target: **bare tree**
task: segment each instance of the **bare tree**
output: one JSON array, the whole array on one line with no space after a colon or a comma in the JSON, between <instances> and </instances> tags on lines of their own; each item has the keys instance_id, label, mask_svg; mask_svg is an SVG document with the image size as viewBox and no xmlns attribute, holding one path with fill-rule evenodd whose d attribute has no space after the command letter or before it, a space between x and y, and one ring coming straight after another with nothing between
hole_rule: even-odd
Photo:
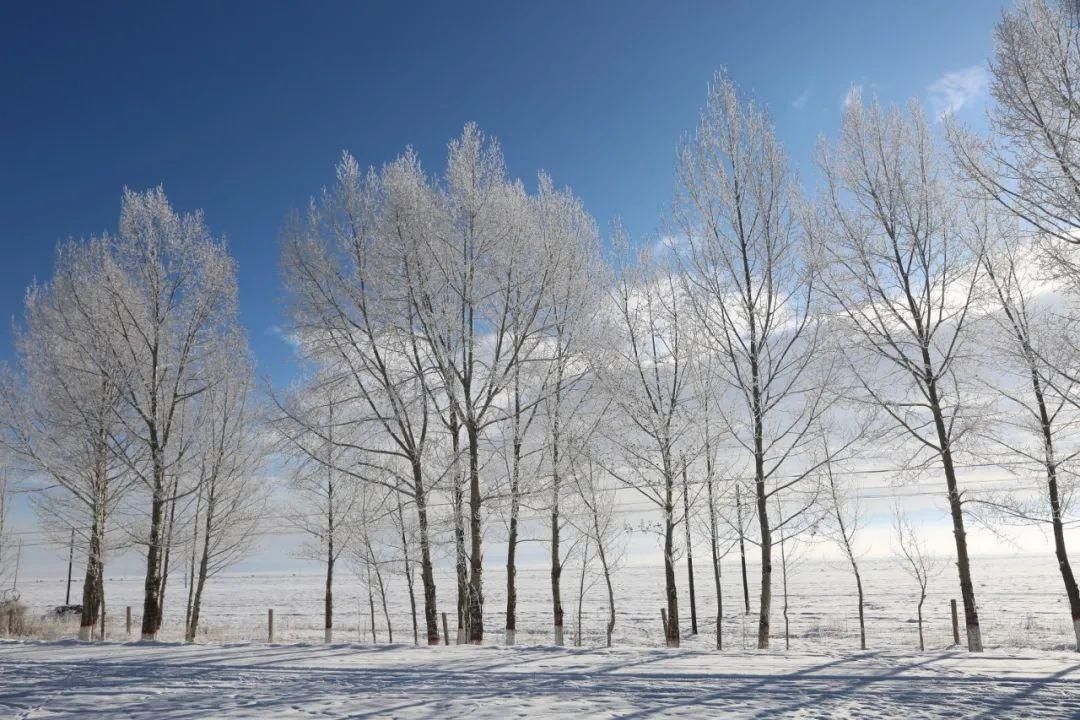
<instances>
[{"instance_id":1,"label":"bare tree","mask_svg":"<svg viewBox=\"0 0 1080 720\"><path fill-rule=\"evenodd\" d=\"M897 545L894 550L906 571L919 586L919 596L917 604L917 616L920 652L925 650L923 631L923 608L930 578L941 572L942 564L929 553L924 541L906 516L897 508L894 513L894 528L897 538Z\"/></svg>"},{"instance_id":2,"label":"bare tree","mask_svg":"<svg viewBox=\"0 0 1080 720\"><path fill-rule=\"evenodd\" d=\"M940 465L944 477L957 550L957 565L964 605L969 650L980 651L982 646L964 522L963 502L956 473L955 455L972 418L974 402L965 404L961 383L973 301L978 277L977 257L965 247L961 219L941 168L941 146L932 137L921 109L913 104L907 112L882 110L877 104L866 106L859 98L848 106L836 148L821 150L820 163L827 182L819 218L811 224L823 262L828 268L821 286L851 339L845 351L856 384L851 397L863 406L883 411L899 435L912 441L911 463Z\"/></svg>"},{"instance_id":3,"label":"bare tree","mask_svg":"<svg viewBox=\"0 0 1080 720\"><path fill-rule=\"evenodd\" d=\"M1080 593L1067 551L1065 539L1065 516L1071 491L1078 421L1076 399L1077 381L1070 369L1074 352L1069 340L1075 320L1058 312L1063 300L1036 270L1029 243L1022 241L1014 222L984 202L973 201L966 204L973 244L979 249L985 282L993 299L987 309L997 331L982 333L989 355L997 359L984 382L1004 405L996 423L984 433L994 447L1005 453L1005 466L1018 460L1038 464L1046 478L1046 496L1033 501L1012 492L976 500L980 506L1007 520L1049 525L1053 534L1055 555L1068 597L1078 651L1080 651Z\"/></svg>"},{"instance_id":4,"label":"bare tree","mask_svg":"<svg viewBox=\"0 0 1080 720\"><path fill-rule=\"evenodd\" d=\"M676 648L680 643L678 598L675 574L677 512L675 502L680 469L679 446L685 440L690 426L688 374L692 350L686 334L685 302L675 270L647 249L637 253L636 261L625 262L609 293L609 301L601 316L603 340L597 343L593 358L594 368L613 410L600 432L617 451L606 468L612 476L650 501L661 511L667 621L666 644ZM619 236L616 243L626 252L626 238Z\"/></svg>"},{"instance_id":5,"label":"bare tree","mask_svg":"<svg viewBox=\"0 0 1080 720\"><path fill-rule=\"evenodd\" d=\"M809 460L819 432L819 420L832 402L826 394L827 381L819 371L820 324L812 310L813 268L805 256L796 208L799 195L795 176L764 112L756 104L740 101L735 85L721 72L714 79L694 137L681 148L678 162L675 218L681 233L678 253L685 268L685 283L694 317L709 350L719 359L723 383L731 394L721 414L724 425L751 462L761 557L761 581L758 648L769 647L772 588L772 530L769 523L769 499L793 489L812 476L822 460Z\"/></svg>"},{"instance_id":6,"label":"bare tree","mask_svg":"<svg viewBox=\"0 0 1080 720\"><path fill-rule=\"evenodd\" d=\"M385 552L393 546L388 540L390 526L386 521L392 517L396 511L390 507L393 492L368 484L361 486L355 512L350 520L353 541L350 545L355 567L365 586L368 595L372 638L373 642L378 642L375 615L375 598L378 597L388 635L388 642L393 643L393 626L390 616L385 572L393 561L385 557Z\"/></svg>"},{"instance_id":7,"label":"bare tree","mask_svg":"<svg viewBox=\"0 0 1080 720\"><path fill-rule=\"evenodd\" d=\"M32 285L25 298L24 322L17 335L18 366L0 379L0 400L4 444L32 474L43 473L48 482L36 492L34 506L46 527L55 526L60 534L78 534L87 559L83 590L80 639L89 640L100 615L107 532L115 510L132 489L132 476L116 456L115 449L124 447L116 414L120 399L115 380L102 371L108 365L103 339L91 336L82 318L89 309L81 305L97 301L93 285L102 268L106 248L100 240L84 244L66 243L57 251L55 277L46 285Z\"/></svg>"},{"instance_id":8,"label":"bare tree","mask_svg":"<svg viewBox=\"0 0 1080 720\"><path fill-rule=\"evenodd\" d=\"M598 229L577 198L568 191L554 189L549 178L542 175L534 205L540 240L546 249L547 261L554 271L544 299L546 337L538 349L547 365L543 387L543 416L546 421L546 448L549 452L550 488L551 578L555 645L563 645L563 612L560 585L563 561L560 549L563 518L560 511L564 477L573 460L571 443L567 442L569 429L581 423L583 413L592 409L592 378L583 347L591 338L592 318L599 299L597 288L602 280L598 265ZM523 304L519 301L514 304L520 310Z\"/></svg>"},{"instance_id":9,"label":"bare tree","mask_svg":"<svg viewBox=\"0 0 1080 720\"><path fill-rule=\"evenodd\" d=\"M604 484L604 479L610 477L594 459L595 447L591 444L583 444L573 456L570 475L575 491L575 501L580 502L583 508L582 531L593 547L596 557L600 563L607 595L608 617L605 629L606 645L611 646L616 619L613 574L620 564L623 551L623 528L616 522L614 486Z\"/></svg>"},{"instance_id":10,"label":"bare tree","mask_svg":"<svg viewBox=\"0 0 1080 720\"><path fill-rule=\"evenodd\" d=\"M1013 9L1005 12L995 28L995 53L990 65L993 102L990 113L991 137L983 140L955 125L951 127L950 138L954 153L964 173L999 203L1046 238L1069 244L1080 243L1077 229L1080 225L1080 17L1071 1L1020 0ZM1075 274L1078 265L1069 253L1057 252L1051 243L1047 248Z\"/></svg>"},{"instance_id":11,"label":"bare tree","mask_svg":"<svg viewBox=\"0 0 1080 720\"><path fill-rule=\"evenodd\" d=\"M419 325L418 317L404 289L417 272L415 254L408 243L426 224L434 200L416 156L408 152L382 170L363 173L355 160L346 154L337 167L337 184L310 208L306 222L295 219L287 226L283 256L293 324L303 356L320 368L319 372L338 378L349 387L345 394L353 427L340 442L341 472L351 471L358 480L386 477L415 506L427 644L439 644L429 505L433 486L443 475L429 457L432 382L436 376Z\"/></svg>"},{"instance_id":12,"label":"bare tree","mask_svg":"<svg viewBox=\"0 0 1080 720\"><path fill-rule=\"evenodd\" d=\"M344 415L343 383L316 376L308 386L297 388L293 393L295 403L289 403L288 417L294 422L280 422L286 446L294 452L297 466L291 480L296 502L292 516L292 523L310 538L301 553L323 563L326 569L324 595L324 642L331 643L333 635L333 582L337 562L348 546L352 518L365 485L341 471L344 440L341 435L348 422Z\"/></svg>"},{"instance_id":13,"label":"bare tree","mask_svg":"<svg viewBox=\"0 0 1080 720\"><path fill-rule=\"evenodd\" d=\"M194 642L197 633L203 592L209 579L245 557L253 548L261 520L268 506L269 488L260 473L266 449L260 441L257 409L254 404L250 361L245 356L246 340L241 336L235 339L233 354L226 358L228 366L221 381L207 390L200 399L202 407L197 448L192 454L192 462L198 464L198 501L193 523L200 531L193 544L199 562L192 577L188 616L185 632L186 642Z\"/></svg>"},{"instance_id":14,"label":"bare tree","mask_svg":"<svg viewBox=\"0 0 1080 720\"><path fill-rule=\"evenodd\" d=\"M119 395L118 417L124 439L122 458L127 469L144 484L150 494L142 636L153 640L160 627L163 559L168 511L175 468L189 448L176 429L183 410L217 379L210 375L211 360L237 325L235 269L224 243L211 237L200 213L177 215L160 188L141 193L124 190L119 235L101 237L100 261L86 287L93 288L93 297L83 297L76 303L85 331L74 338L90 338L101 347L87 346L82 356L96 364L96 371L111 382ZM120 441L111 444L120 450Z\"/></svg>"},{"instance_id":15,"label":"bare tree","mask_svg":"<svg viewBox=\"0 0 1080 720\"><path fill-rule=\"evenodd\" d=\"M468 483L468 640L475 644L483 641L483 585L481 456L484 432L501 418L503 408L499 400L511 384L516 366L532 355L541 334L535 330L547 326L544 298L555 275L555 266L547 261L549 248L539 238L526 193L521 185L507 180L502 155L497 143L486 139L474 125L468 125L460 138L450 144L444 188L429 190L426 211L412 227L406 242L413 261L404 287L434 368L442 382L438 394L445 404L443 419L455 445L463 431L465 468L461 476Z\"/></svg>"},{"instance_id":16,"label":"bare tree","mask_svg":"<svg viewBox=\"0 0 1080 720\"><path fill-rule=\"evenodd\" d=\"M6 467L0 471L0 593L6 592L9 580L14 575L11 549L11 541L9 529L7 524L9 514L11 489L9 488L8 473Z\"/></svg>"},{"instance_id":17,"label":"bare tree","mask_svg":"<svg viewBox=\"0 0 1080 720\"><path fill-rule=\"evenodd\" d=\"M860 556L856 546L858 534L865 522L859 497L833 470L833 462L826 462L825 471L827 480L829 520L824 526L827 534L840 550L851 567L856 582L860 636L860 649L866 650L866 640L863 585L858 563ZM827 446L825 452L828 457Z\"/></svg>"}]
</instances>

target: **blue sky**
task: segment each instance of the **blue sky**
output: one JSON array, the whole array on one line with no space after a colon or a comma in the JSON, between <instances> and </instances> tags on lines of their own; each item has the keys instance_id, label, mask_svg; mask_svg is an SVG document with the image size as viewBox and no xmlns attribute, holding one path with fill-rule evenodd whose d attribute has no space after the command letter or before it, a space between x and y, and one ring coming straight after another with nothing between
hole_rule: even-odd
<instances>
[{"instance_id":1,"label":"blue sky","mask_svg":"<svg viewBox=\"0 0 1080 720\"><path fill-rule=\"evenodd\" d=\"M985 102L984 69L1002 4L993 0L890 2L627 2L388 3L14 3L0 6L0 360L13 351L9 319L18 316L24 290L33 277L48 278L56 242L116 228L121 188L162 185L178 210L204 209L212 231L227 236L238 262L242 316L262 371L280 386L292 375L291 348L274 329L283 323L278 266L278 235L283 217L333 179L333 165L346 148L364 164L382 164L412 144L432 171L442 167L446 143L470 120L501 140L511 174L532 182L541 168L576 191L604 229L618 216L638 238L657 232L672 192L672 170L677 140L693 128L712 73L724 65L743 89L767 105L798 168L812 181L812 150L820 134L836 133L846 92L856 86L888 103L919 97L935 112L946 108L977 124ZM34 564L60 566L52 551L40 549Z\"/></svg>"},{"instance_id":2,"label":"blue sky","mask_svg":"<svg viewBox=\"0 0 1080 720\"><path fill-rule=\"evenodd\" d=\"M334 163L345 148L365 164L381 164L413 144L430 170L442 167L445 144L470 120L501 140L511 173L531 182L539 168L576 190L603 228L619 216L636 236L655 232L671 194L674 150L680 136L692 129L711 74L722 65L769 108L796 163L807 172L817 135L836 132L844 93L855 84L886 101L933 100L932 86L947 74L985 64L1001 4L990 0L939 2L740 2L435 3L4 3L0 11L0 242L0 357L11 354L10 318L19 314L23 289L34 277L47 278L56 241L116 228L121 188L162 185L179 210L203 208L213 232L226 235L239 264L242 315L263 372L279 383L289 380L290 347L270 329L281 323L277 238L283 216L331 180ZM953 83L965 97L978 88L978 72ZM959 112L977 118L981 95L977 92Z\"/></svg>"}]
</instances>

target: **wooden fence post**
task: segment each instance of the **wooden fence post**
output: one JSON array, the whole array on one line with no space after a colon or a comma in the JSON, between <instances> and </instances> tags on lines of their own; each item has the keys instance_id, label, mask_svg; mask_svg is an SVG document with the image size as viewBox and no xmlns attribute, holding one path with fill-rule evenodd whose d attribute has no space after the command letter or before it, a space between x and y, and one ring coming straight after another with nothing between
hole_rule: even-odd
<instances>
[{"instance_id":1,"label":"wooden fence post","mask_svg":"<svg viewBox=\"0 0 1080 720\"><path fill-rule=\"evenodd\" d=\"M131 608L130 606L126 606L126 633L128 638L130 638L131 634L132 621Z\"/></svg>"},{"instance_id":2,"label":"wooden fence post","mask_svg":"<svg viewBox=\"0 0 1080 720\"><path fill-rule=\"evenodd\" d=\"M959 632L957 608L957 604L955 599L950 600L951 611L952 627L954 642L955 645L959 645L960 640L959 636Z\"/></svg>"},{"instance_id":3,"label":"wooden fence post","mask_svg":"<svg viewBox=\"0 0 1080 720\"><path fill-rule=\"evenodd\" d=\"M444 640L444 645L449 645L449 636L448 631L447 616L446 612L442 612L442 624Z\"/></svg>"},{"instance_id":4,"label":"wooden fence post","mask_svg":"<svg viewBox=\"0 0 1080 720\"><path fill-rule=\"evenodd\" d=\"M271 607L268 611L268 643L274 643L274 627L273 610Z\"/></svg>"}]
</instances>

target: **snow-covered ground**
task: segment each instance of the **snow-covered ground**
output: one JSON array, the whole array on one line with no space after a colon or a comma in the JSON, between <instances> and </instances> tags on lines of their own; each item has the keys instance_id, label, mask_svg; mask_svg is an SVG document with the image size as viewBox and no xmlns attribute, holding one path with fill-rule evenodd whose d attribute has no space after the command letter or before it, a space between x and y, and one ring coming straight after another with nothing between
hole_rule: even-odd
<instances>
[{"instance_id":1,"label":"snow-covered ground","mask_svg":"<svg viewBox=\"0 0 1080 720\"><path fill-rule=\"evenodd\" d=\"M116 576L107 581L109 643L89 645L66 640L0 643L0 718L214 718L517 717L1015 717L1080 718L1080 656L1073 652L1067 606L1053 559L1042 555L977 559L974 569L987 654L972 655L952 647L948 600L957 596L955 572L950 565L934 580L926 607L927 653L915 652L914 589L892 559L864 561L869 651L857 652L857 623L851 575L841 562L800 563L790 578L791 651L784 653L781 583L777 572L773 651L752 651L756 618L742 614L741 586L735 561L724 565L725 651L713 651L716 606L707 562L696 572L700 635L690 636L685 567L679 572L685 644L678 650L661 649L662 576L658 567L626 567L616 575L618 614L614 649L600 649L607 602L599 584L587 593L583 606L584 648L551 648L549 576L545 568L519 570L519 646L501 648L505 576L493 567L486 572L487 646L414 647L403 578L391 577L391 617L397 645L390 645L381 611L376 616L377 645L372 642L366 595L355 579L341 572L336 588L336 644L321 644L322 578L314 574L236 574L214 579L207 592L200 644L124 642L123 607L132 605L138 623L141 578ZM64 580L51 578L20 581L23 599L38 618L63 600ZM179 639L185 589L179 575L170 580L163 640ZM576 615L577 570L569 567L563 577L569 643ZM453 613L453 578L445 572L438 574L440 608ZM275 645L265 645L267 608L275 609ZM74 637L75 622L50 626L53 638ZM751 566L751 604L756 607L755 567Z\"/></svg>"},{"instance_id":2,"label":"snow-covered ground","mask_svg":"<svg viewBox=\"0 0 1080 720\"><path fill-rule=\"evenodd\" d=\"M1042 651L992 652L981 655L944 651L923 654L883 651L831 653L769 653L617 648L612 650L458 646L429 648L363 645L280 645L80 644L69 641L58 643L0 643L0 718L122 718L158 720L200 718L507 718L517 717L598 718L725 717L1067 718L1080 716L1080 662L1075 654Z\"/></svg>"},{"instance_id":3,"label":"snow-covered ground","mask_svg":"<svg viewBox=\"0 0 1080 720\"><path fill-rule=\"evenodd\" d=\"M985 644L992 648L1071 649L1074 642L1066 597L1053 557L1049 554L974 559L973 570ZM266 640L266 609L275 610L275 639L280 642L320 642L322 638L323 578L316 574L237 574L211 579L203 604L201 642L255 642ZM791 650L811 651L857 648L858 630L854 582L843 562L804 562L790 572ZM914 649L918 646L915 619L915 587L892 558L864 560L868 644L871 649ZM663 644L659 609L664 604L662 570L654 566L630 566L616 573L616 645L657 646ZM549 572L546 568L519 568L518 644L552 643ZM342 570L335 585L335 641L371 643L370 620L366 593L351 574ZM691 638L685 566L678 568L679 597L686 646L707 650L714 642L716 603L708 561L696 566L699 636ZM756 616L745 616L737 562L730 557L723 566L724 640L725 649L751 649L756 635ZM955 568L949 564L932 580L924 611L927 648L944 649L953 644L948 600L959 597ZM142 577L110 577L106 584L108 637L124 641L124 607L131 605L137 629L142 597ZM505 601L505 573L498 566L485 568L486 640L502 643ZM64 601L64 578L20 581L23 600L38 617ZM607 599L601 582L588 591L583 607L583 645L602 645ZM391 621L396 642L413 640L408 598L403 577L389 576ZM160 640L182 640L185 591L182 575L171 576L167 590L166 619ZM569 567L562 577L568 643L572 642L577 610L578 570ZM454 578L446 571L437 574L439 610L447 612L454 632ZM774 645L783 647L781 580L778 566L774 575ZM376 601L376 639L383 644L388 638L380 607ZM757 566L749 567L752 612L757 610ZM78 624L73 619L64 628L55 628L53 637L75 637ZM76 579L72 596L78 596L79 584Z\"/></svg>"}]
</instances>

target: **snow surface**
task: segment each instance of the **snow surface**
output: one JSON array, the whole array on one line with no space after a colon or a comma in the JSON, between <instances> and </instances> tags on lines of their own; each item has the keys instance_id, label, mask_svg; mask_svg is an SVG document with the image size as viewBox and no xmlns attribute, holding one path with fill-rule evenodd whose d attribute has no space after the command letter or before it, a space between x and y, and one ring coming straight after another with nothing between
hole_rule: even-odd
<instances>
[{"instance_id":1,"label":"snow surface","mask_svg":"<svg viewBox=\"0 0 1080 720\"><path fill-rule=\"evenodd\" d=\"M973 571L984 642L990 648L1070 650L1075 644L1067 600L1053 554L974 558ZM260 642L266 640L266 609L274 608L276 641L322 643L323 576L312 574L235 574L211 579L204 599L199 642ZM790 571L791 650L808 651L857 649L858 645L857 605L851 572L843 562L805 561ZM866 601L868 647L872 649L915 650L918 646L915 618L917 588L893 559L867 559L862 562ZM660 609L665 603L661 566L628 566L616 572L616 645L663 646ZM518 644L552 644L550 578L547 567L518 569ZM345 565L335 583L335 641L371 642L367 594ZM695 568L700 634L691 639L685 564L676 573L685 646L695 649L713 648L716 606L711 571L706 558ZM948 563L932 581L924 610L927 649L945 649L952 645L949 599L960 599L955 567ZM744 615L737 557L724 562L724 648L751 649L756 641L756 614ZM132 606L136 636L142 608L143 577L110 577L106 579L107 629L109 639L125 641L124 606ZM505 605L505 570L493 564L484 568L486 642L502 643ZM20 581L20 590L33 615L41 616L64 600L65 579L54 578ZM603 645L607 608L602 581L588 591L583 607L584 645ZM166 594L166 618L159 640L182 640L185 591L181 574L171 575ZM408 596L401 574L389 575L391 619L396 642L412 642ZM573 643L577 607L578 569L570 566L562 574L567 643ZM455 631L455 581L448 569L437 572L438 610L448 612L452 635ZM774 573L773 645L783 647L782 599L778 565ZM749 566L751 611L757 611L757 566ZM53 638L77 637L77 619L54 629ZM382 644L388 640L380 605L376 599L376 638ZM75 602L82 587L76 577L72 594ZM418 611L422 631L422 604Z\"/></svg>"},{"instance_id":2,"label":"snow surface","mask_svg":"<svg viewBox=\"0 0 1080 720\"><path fill-rule=\"evenodd\" d=\"M971 653L956 651L917 653L886 651L826 653L718 652L640 648L566 649L539 647L454 646L433 648L381 645L188 645L163 643L88 644L66 641L55 643L0 643L0 718L153 718L430 718L595 717L599 718L782 717L815 718L851 717L958 718L1021 717L1080 718L1080 658L1074 653L1040 651Z\"/></svg>"}]
</instances>

